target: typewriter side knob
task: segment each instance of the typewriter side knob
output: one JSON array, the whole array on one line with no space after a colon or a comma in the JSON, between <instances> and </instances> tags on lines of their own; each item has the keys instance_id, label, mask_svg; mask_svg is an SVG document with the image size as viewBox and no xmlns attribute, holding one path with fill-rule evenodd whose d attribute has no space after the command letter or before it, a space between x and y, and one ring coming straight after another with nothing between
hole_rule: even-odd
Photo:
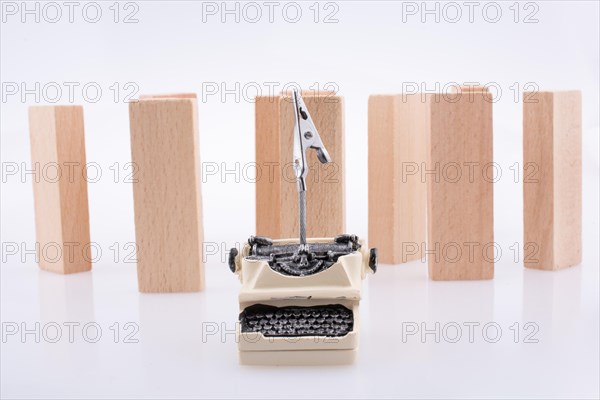
<instances>
[{"instance_id":1,"label":"typewriter side knob","mask_svg":"<svg viewBox=\"0 0 600 400\"><path fill-rule=\"evenodd\" d=\"M377 269L378 257L378 252L377 248L371 248L369 254L369 260L368 265L370 269L371 269L373 273L376 273Z\"/></svg>"},{"instance_id":2,"label":"typewriter side knob","mask_svg":"<svg viewBox=\"0 0 600 400\"><path fill-rule=\"evenodd\" d=\"M230 249L228 261L229 267L232 273L236 273L236 258L238 254L238 251L235 247Z\"/></svg>"}]
</instances>

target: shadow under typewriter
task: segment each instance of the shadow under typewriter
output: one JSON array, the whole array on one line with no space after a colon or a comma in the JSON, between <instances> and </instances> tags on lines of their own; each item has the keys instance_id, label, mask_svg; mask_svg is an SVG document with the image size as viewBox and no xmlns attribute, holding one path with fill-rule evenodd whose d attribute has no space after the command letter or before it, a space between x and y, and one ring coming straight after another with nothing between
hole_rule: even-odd
<instances>
[{"instance_id":1,"label":"shadow under typewriter","mask_svg":"<svg viewBox=\"0 0 600 400\"><path fill-rule=\"evenodd\" d=\"M362 281L368 272L376 272L376 249L367 251L355 235L342 235L335 238L309 239L302 252L296 239L274 241L263 237L252 237L239 253L235 248L230 251L230 269L239 276L242 286L239 296L240 310L237 336L241 363L246 364L273 365L311 365L344 364L353 362L358 344L359 318L358 309Z\"/></svg>"}]
</instances>

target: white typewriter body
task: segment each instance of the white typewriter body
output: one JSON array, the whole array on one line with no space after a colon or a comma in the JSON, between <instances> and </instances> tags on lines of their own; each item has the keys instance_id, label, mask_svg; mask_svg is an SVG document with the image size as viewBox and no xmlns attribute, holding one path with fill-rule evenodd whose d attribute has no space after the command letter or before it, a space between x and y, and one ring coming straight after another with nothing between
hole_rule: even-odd
<instances>
[{"instance_id":1,"label":"white typewriter body","mask_svg":"<svg viewBox=\"0 0 600 400\"><path fill-rule=\"evenodd\" d=\"M334 264L322 271L306 276L289 276L276 271L270 266L267 260L249 259L250 247L247 243L235 259L235 272L243 285L239 294L240 316L249 306L262 305L276 307L308 307L334 305L341 305L351 311L353 320L351 329L342 336L312 335L288 336L266 336L259 332L244 332L241 322L237 324L237 338L241 364L266 365L320 365L353 363L358 345L358 335L360 327L359 310L362 282L369 270L369 252L362 242L360 249L349 254L340 256ZM307 239L307 244L332 242L333 238ZM273 244L298 243L298 239L273 240Z\"/></svg>"}]
</instances>

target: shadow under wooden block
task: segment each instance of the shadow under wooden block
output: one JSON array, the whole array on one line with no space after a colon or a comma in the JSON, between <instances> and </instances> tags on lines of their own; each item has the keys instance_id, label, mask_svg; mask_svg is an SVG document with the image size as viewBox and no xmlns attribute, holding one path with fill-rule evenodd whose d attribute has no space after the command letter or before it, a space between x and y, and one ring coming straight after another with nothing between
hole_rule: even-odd
<instances>
[{"instance_id":1,"label":"shadow under wooden block","mask_svg":"<svg viewBox=\"0 0 600 400\"><path fill-rule=\"evenodd\" d=\"M431 125L428 138L427 185L428 257L429 277L434 280L477 280L493 278L495 253L493 226L493 167L492 118L492 99L487 91L472 88L456 93L441 95L431 95L429 102L431 110Z\"/></svg>"},{"instance_id":2,"label":"shadow under wooden block","mask_svg":"<svg viewBox=\"0 0 600 400\"><path fill-rule=\"evenodd\" d=\"M420 170L425 164L427 135L429 131L429 107L426 96L419 94L399 94L370 96L369 101L368 143L369 155L369 224L368 239L371 246L378 248L380 262L387 264L398 264L421 258L423 254L421 250L426 241L426 186Z\"/></svg>"},{"instance_id":3,"label":"shadow under wooden block","mask_svg":"<svg viewBox=\"0 0 600 400\"><path fill-rule=\"evenodd\" d=\"M37 255L41 269L66 274L91 270L91 255L87 184L85 172L86 161L84 131L83 110L82 106L35 106L29 108L29 122L32 158L32 164L39 174L33 181L34 193Z\"/></svg>"},{"instance_id":4,"label":"shadow under wooden block","mask_svg":"<svg viewBox=\"0 0 600 400\"><path fill-rule=\"evenodd\" d=\"M582 148L581 125L581 91L565 91L563 92L545 92L525 93L523 107L523 143L524 157L523 161L524 225L524 265L528 268L547 270L556 270L580 264L582 255Z\"/></svg>"},{"instance_id":5,"label":"shadow under wooden block","mask_svg":"<svg viewBox=\"0 0 600 400\"><path fill-rule=\"evenodd\" d=\"M129 103L132 158L138 169L137 180L133 185L137 254L138 283L140 292L178 292L201 291L204 286L204 267L202 257L202 244L203 236L201 194L199 175L199 154L197 112L197 102L194 95L161 95L157 96L142 96L138 102Z\"/></svg>"},{"instance_id":6,"label":"shadow under wooden block","mask_svg":"<svg viewBox=\"0 0 600 400\"><path fill-rule=\"evenodd\" d=\"M288 94L279 96L260 96L256 98L255 112L256 134L256 162L262 172L256 187L256 234L276 238L298 238L299 227L298 220L298 200L297 185L292 163L293 133L295 123L292 98ZM320 164L314 151L307 151L308 164L310 168L307 178L307 237L332 237L345 232L344 163L344 143L343 98L327 92L317 93L303 92L302 96L326 148L331 156L332 162L328 164Z\"/></svg>"}]
</instances>

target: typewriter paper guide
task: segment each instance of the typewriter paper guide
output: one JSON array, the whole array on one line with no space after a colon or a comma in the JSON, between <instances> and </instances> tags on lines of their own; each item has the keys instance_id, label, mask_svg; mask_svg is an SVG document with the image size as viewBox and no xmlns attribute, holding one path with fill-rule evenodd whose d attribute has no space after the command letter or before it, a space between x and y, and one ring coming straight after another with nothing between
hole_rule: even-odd
<instances>
[{"instance_id":1,"label":"typewriter paper guide","mask_svg":"<svg viewBox=\"0 0 600 400\"><path fill-rule=\"evenodd\" d=\"M237 272L243 285L238 296L240 304L244 303L291 299L296 300L308 299L351 300L360 300L361 281L365 277L368 267L368 254L363 243L361 249L353 253L340 257L336 263L325 270L315 274L304 276L289 276L278 273L271 268L266 260L250 260L245 257L249 254L250 246L246 245L241 252L237 261L241 264ZM332 242L330 238L323 238L319 239L309 239L309 243L320 243ZM297 243L297 239L286 239L273 241L277 244Z\"/></svg>"}]
</instances>

